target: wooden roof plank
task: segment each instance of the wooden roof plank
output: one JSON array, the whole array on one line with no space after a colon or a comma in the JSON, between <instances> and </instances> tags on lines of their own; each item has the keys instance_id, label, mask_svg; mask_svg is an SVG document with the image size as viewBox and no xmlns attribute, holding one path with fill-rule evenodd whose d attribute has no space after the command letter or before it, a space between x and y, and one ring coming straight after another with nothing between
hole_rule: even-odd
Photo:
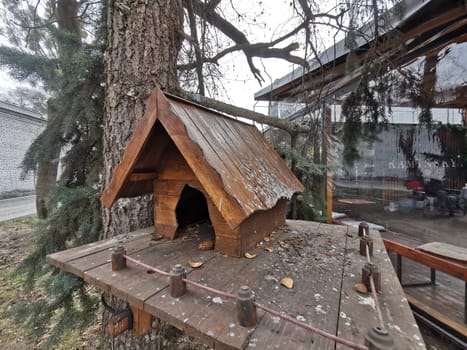
<instances>
[{"instance_id":1,"label":"wooden roof plank","mask_svg":"<svg viewBox=\"0 0 467 350\"><path fill-rule=\"evenodd\" d=\"M256 207L266 209L272 204L265 200L264 196L257 192L252 190L253 188L262 187L268 187L269 183L261 183L260 178L256 175L260 168L264 168L264 166L259 167L263 162L262 154L257 154L257 148L252 147L256 140L257 136L249 130L249 127L243 127L242 129L250 131L247 139L238 136L241 136L236 133L236 128L226 120L222 119L212 121L216 124L219 125L217 129L222 137L220 141L225 140L230 142L225 142L224 146L225 156L228 157L229 153L236 156L230 157L230 160L240 174L240 176L243 180L243 188L249 195L251 202L254 198ZM251 164L250 158L245 156L237 156L240 155L254 155L254 164ZM249 163L249 168L254 171L245 172L245 165ZM252 186L250 190L245 182L246 179L250 180L248 184ZM277 164L273 165L268 169L277 168ZM275 200L276 204L280 198L279 195ZM278 171L270 172L270 174L274 174ZM257 196L251 196L253 192ZM264 151L264 144L261 150Z\"/></svg>"},{"instance_id":2,"label":"wooden roof plank","mask_svg":"<svg viewBox=\"0 0 467 350\"><path fill-rule=\"evenodd\" d=\"M104 205L109 206L119 197L139 195L152 192L151 183L152 175L132 174L139 173L160 172L158 165L162 153L171 138L203 187L206 193L231 228L235 228L255 211L274 208L280 198L290 198L296 192L302 191L303 187L286 165L255 127L235 120L181 99L164 95L159 89L151 97L144 117L127 146L122 162L116 169L110 185L101 196ZM241 137L228 136L233 131ZM238 150L240 144L242 151Z\"/></svg>"},{"instance_id":3,"label":"wooden roof plank","mask_svg":"<svg viewBox=\"0 0 467 350\"><path fill-rule=\"evenodd\" d=\"M229 144L229 140L225 138L220 138L221 127L216 123L216 119L222 120L225 124L225 118L216 118L215 116L203 115L194 108L186 113L186 117L185 121L191 120L194 126L196 126L198 133L190 133L193 128L187 128L191 137L197 137L202 136L221 162L219 168L216 168L220 173L222 180L227 191L232 196L237 199L238 202L242 204L244 210L248 209L261 207L262 203L253 196L251 194L245 186L245 177L236 165L236 159L239 157L234 155L241 152L237 150Z\"/></svg>"},{"instance_id":4,"label":"wooden roof plank","mask_svg":"<svg viewBox=\"0 0 467 350\"><path fill-rule=\"evenodd\" d=\"M245 213L238 202L229 195L225 190L221 179L215 168L215 164L209 164L206 159L199 145L190 139L187 133L185 125L183 123L174 112L170 111L168 103L165 111L161 112L159 117L165 127L179 150L185 158L210 198L221 213L231 228L237 227L245 218Z\"/></svg>"},{"instance_id":5,"label":"wooden roof plank","mask_svg":"<svg viewBox=\"0 0 467 350\"><path fill-rule=\"evenodd\" d=\"M119 198L119 194L127 177L131 172L135 165L144 146L148 140L148 138L157 120L157 93L153 93L149 98L147 102L144 116L135 129L131 142L129 142L125 150L121 163L116 167L110 183L101 196L101 202L108 208Z\"/></svg>"},{"instance_id":6,"label":"wooden roof plank","mask_svg":"<svg viewBox=\"0 0 467 350\"><path fill-rule=\"evenodd\" d=\"M277 177L277 182L287 187L289 191L294 188L297 191L303 191L303 186L299 180L295 176L291 170L286 164L285 162L274 149L263 137L257 128L253 126L249 126L248 130L250 134L248 139L251 140L251 144L246 144L254 149L253 153L258 156L258 161L267 168L273 168L277 170L273 175ZM236 124L231 124L237 131L240 137L240 140L245 141L244 137L248 135L244 135L248 128L238 128Z\"/></svg>"}]
</instances>

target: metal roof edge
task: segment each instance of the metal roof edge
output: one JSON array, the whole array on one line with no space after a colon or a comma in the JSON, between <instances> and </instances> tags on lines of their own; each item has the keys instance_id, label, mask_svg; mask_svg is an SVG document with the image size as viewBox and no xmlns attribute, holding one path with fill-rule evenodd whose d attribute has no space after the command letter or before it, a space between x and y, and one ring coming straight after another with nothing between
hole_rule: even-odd
<instances>
[{"instance_id":1,"label":"metal roof edge","mask_svg":"<svg viewBox=\"0 0 467 350\"><path fill-rule=\"evenodd\" d=\"M319 59L314 58L308 61L310 69L307 72L311 72L330 62L346 55L350 50L345 45L345 37L319 54ZM391 21L388 28L394 28L402 24L422 8L435 0L404 0L396 6L404 6L404 13L402 18L398 19L393 15L390 17ZM284 76L276 80L270 85L258 91L254 94L254 99L257 100L278 88L279 88L304 75L305 68L300 66ZM370 21L362 27L363 33L367 34L372 30L374 21ZM369 42L361 36L357 36L358 47L362 47ZM395 11L393 6L387 13L390 14ZM389 29L386 29L382 34L386 34Z\"/></svg>"},{"instance_id":2,"label":"metal roof edge","mask_svg":"<svg viewBox=\"0 0 467 350\"><path fill-rule=\"evenodd\" d=\"M16 115L22 117L24 117L38 121L45 122L47 121L41 114L25 108L7 102L1 101L0 102L0 110L3 110L7 112L12 112Z\"/></svg>"}]
</instances>

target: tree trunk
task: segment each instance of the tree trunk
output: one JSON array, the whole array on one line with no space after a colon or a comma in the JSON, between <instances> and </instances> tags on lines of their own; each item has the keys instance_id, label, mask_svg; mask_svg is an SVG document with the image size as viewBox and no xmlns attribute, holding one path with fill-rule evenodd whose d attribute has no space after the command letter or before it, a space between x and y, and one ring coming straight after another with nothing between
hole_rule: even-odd
<instances>
[{"instance_id":1,"label":"tree trunk","mask_svg":"<svg viewBox=\"0 0 467 350\"><path fill-rule=\"evenodd\" d=\"M37 216L41 219L46 219L52 210L50 198L51 192L56 184L59 162L61 148L59 144L49 145L54 148L51 152L50 160L40 162L37 167L36 198L36 208ZM54 4L55 16L56 14L59 29L75 36L75 46L65 45L59 42L59 57L68 57L74 53L76 46L81 45L80 34L80 24L78 20L78 16L79 4L74 0L59 0ZM53 99L49 99L47 105L48 123L53 124L61 117L57 115L57 109L54 105Z\"/></svg>"},{"instance_id":2,"label":"tree trunk","mask_svg":"<svg viewBox=\"0 0 467 350\"><path fill-rule=\"evenodd\" d=\"M177 57L181 44L181 33L183 29L183 8L180 0L155 0L153 1L108 1L107 28L108 32L105 68L106 72L106 91L104 125L104 186L109 185L114 169L121 160L126 146L139 120L143 117L146 100L156 86L169 91L176 91L178 87L176 68ZM103 238L109 237L151 225L153 220L151 195L138 198L118 200L110 210L103 208ZM103 348L120 349L158 349L167 348L167 342L163 347L157 332L161 323L155 321L153 328L148 335L141 337L133 336L132 332L127 332L115 338L111 338L104 333L102 341ZM118 307L119 301L114 298L110 298L114 307ZM104 312L103 323L108 319L108 312Z\"/></svg>"},{"instance_id":3,"label":"tree trunk","mask_svg":"<svg viewBox=\"0 0 467 350\"><path fill-rule=\"evenodd\" d=\"M137 123L143 117L146 100L156 86L169 91L176 91L178 86L176 67L177 58L181 43L183 12L181 1L160 0L156 1L144 2L137 1L117 2L109 1L107 25L108 30L107 47L105 68L106 72L106 89L104 128L104 186L108 185L116 165L121 161L125 147L131 137ZM148 226L152 224L152 210L151 195L140 198L119 200L110 210L103 209L104 238Z\"/></svg>"}]
</instances>

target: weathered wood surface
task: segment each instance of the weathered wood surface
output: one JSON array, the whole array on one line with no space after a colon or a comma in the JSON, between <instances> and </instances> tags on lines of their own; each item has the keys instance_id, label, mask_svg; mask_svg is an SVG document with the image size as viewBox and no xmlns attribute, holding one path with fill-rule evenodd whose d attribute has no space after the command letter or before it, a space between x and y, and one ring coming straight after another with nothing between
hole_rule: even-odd
<instances>
[{"instance_id":1,"label":"weathered wood surface","mask_svg":"<svg viewBox=\"0 0 467 350\"><path fill-rule=\"evenodd\" d=\"M150 96L145 114L128 145L122 160L116 169L110 184L101 197L102 203L109 208L118 198L136 196L149 193L153 190L149 184L150 175L141 175L141 173L154 173L164 179L166 169L160 167L167 161L166 157L175 154L172 150L177 148L187 163L181 164L180 173L184 173L187 164L209 197L233 230L254 212L273 208L281 198L290 198L296 192L303 191L303 186L255 126L244 123L176 97L163 94L159 89ZM163 152L169 143L168 152Z\"/></svg>"},{"instance_id":2,"label":"weathered wood surface","mask_svg":"<svg viewBox=\"0 0 467 350\"><path fill-rule=\"evenodd\" d=\"M130 256L167 272L178 262L187 267L189 279L230 293L235 294L241 285L247 285L255 291L257 302L333 334L363 344L363 334L370 327L375 325L376 316L370 306L368 296L362 301L353 286L360 279L362 258L358 254L354 232L345 227L300 221L288 221L287 226L275 233L250 252L258 255L253 259L227 257L214 251L198 251L199 239L195 236L169 241L165 240L154 242L140 234L129 240L116 239L98 242L92 245L48 255L48 262L83 277L87 282L128 301L132 304L166 321L215 348L238 349L335 349L335 342L309 332L262 311L258 311L258 325L251 329L240 327L236 322L235 301L220 297L189 286L187 294L180 298L171 298L168 289L168 278L151 272L128 261L127 268L116 272L111 272L110 261L111 247L122 242ZM375 258L378 262L383 275L383 291L379 294L383 315L390 332L399 344L409 344L409 349L424 349L423 341L379 237L375 235ZM295 283L292 289L288 289L279 284L283 277L291 277ZM188 265L188 260L205 262L201 268L193 270ZM273 248L271 253L265 248Z\"/></svg>"},{"instance_id":3,"label":"weathered wood surface","mask_svg":"<svg viewBox=\"0 0 467 350\"><path fill-rule=\"evenodd\" d=\"M467 262L467 248L454 245L442 242L429 242L431 243L426 243L417 247L419 249L426 252L440 256L445 257L452 259L458 260L465 263Z\"/></svg>"},{"instance_id":4,"label":"weathered wood surface","mask_svg":"<svg viewBox=\"0 0 467 350\"><path fill-rule=\"evenodd\" d=\"M467 277L467 262L462 261L418 250L425 242L403 234L391 232L383 232L382 235L385 246L389 251L394 267L398 264L396 254L401 255L402 271L401 281L410 303L434 317L441 322L456 330L467 337L467 328L464 322L465 296ZM430 268L436 269L436 285L430 285ZM416 285L422 283L426 285Z\"/></svg>"},{"instance_id":5,"label":"weathered wood surface","mask_svg":"<svg viewBox=\"0 0 467 350\"><path fill-rule=\"evenodd\" d=\"M384 232L383 237L385 246L388 250L418 262L427 266L443 272L467 282L467 262L465 262L424 252L416 249L417 247L424 243L420 241L399 233L388 232Z\"/></svg>"},{"instance_id":6,"label":"weathered wood surface","mask_svg":"<svg viewBox=\"0 0 467 350\"><path fill-rule=\"evenodd\" d=\"M378 266L381 276L381 292L377 294L378 300L382 310L383 319L386 329L393 334L397 334L396 341L397 349L423 349L425 346L417 325L409 307L408 302L388 257L382 240L378 231L370 230L370 236L373 240L373 256L370 260ZM371 294L363 295L355 292L355 285L361 282L361 271L368 258L359 254L360 240L358 236L358 228L348 228L348 232L346 256L341 294L342 294L338 334L342 337L358 341L368 329L361 326L365 323L371 327L378 326L379 324L375 310L375 302ZM344 348L338 345L339 349Z\"/></svg>"}]
</instances>

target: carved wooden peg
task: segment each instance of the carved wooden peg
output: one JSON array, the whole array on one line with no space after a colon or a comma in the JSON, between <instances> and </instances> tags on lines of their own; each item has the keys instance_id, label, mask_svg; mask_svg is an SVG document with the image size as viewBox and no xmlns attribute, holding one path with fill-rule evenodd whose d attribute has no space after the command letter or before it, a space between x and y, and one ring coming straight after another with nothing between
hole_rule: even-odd
<instances>
[{"instance_id":1,"label":"carved wooden peg","mask_svg":"<svg viewBox=\"0 0 467 350\"><path fill-rule=\"evenodd\" d=\"M366 285L368 290L371 291L370 275L371 276L373 277L376 293L381 291L381 277L380 272L378 268L375 264L371 263L366 263L363 268L362 271L362 282Z\"/></svg>"},{"instance_id":2,"label":"carved wooden peg","mask_svg":"<svg viewBox=\"0 0 467 350\"><path fill-rule=\"evenodd\" d=\"M186 279L186 271L184 267L180 264L176 264L172 269L170 272L170 283L169 281L170 289L170 295L173 297L177 298L183 296L186 292L186 282L183 280Z\"/></svg>"},{"instance_id":3,"label":"carved wooden peg","mask_svg":"<svg viewBox=\"0 0 467 350\"><path fill-rule=\"evenodd\" d=\"M369 350L395 350L395 344L393 339L391 335L384 329L380 327L372 327L367 333L364 338L364 342L365 346L367 346Z\"/></svg>"},{"instance_id":4,"label":"carved wooden peg","mask_svg":"<svg viewBox=\"0 0 467 350\"><path fill-rule=\"evenodd\" d=\"M126 267L126 260L124 256L126 253L124 248L122 245L118 245L112 249L111 262L112 260L112 271L117 271L122 269Z\"/></svg>"},{"instance_id":5,"label":"carved wooden peg","mask_svg":"<svg viewBox=\"0 0 467 350\"><path fill-rule=\"evenodd\" d=\"M372 257L373 255L373 239L368 236L362 236L360 239L360 255L365 256L366 256L367 251L366 247L368 246L369 256Z\"/></svg>"},{"instance_id":6,"label":"carved wooden peg","mask_svg":"<svg viewBox=\"0 0 467 350\"><path fill-rule=\"evenodd\" d=\"M360 237L365 236L369 236L369 224L363 221L359 224L358 229L358 236Z\"/></svg>"},{"instance_id":7,"label":"carved wooden peg","mask_svg":"<svg viewBox=\"0 0 467 350\"><path fill-rule=\"evenodd\" d=\"M241 286L238 292L237 297L237 318L240 325L244 327L252 327L256 326L257 320L257 314L256 307L254 303L254 294L252 290L247 286Z\"/></svg>"}]
</instances>

